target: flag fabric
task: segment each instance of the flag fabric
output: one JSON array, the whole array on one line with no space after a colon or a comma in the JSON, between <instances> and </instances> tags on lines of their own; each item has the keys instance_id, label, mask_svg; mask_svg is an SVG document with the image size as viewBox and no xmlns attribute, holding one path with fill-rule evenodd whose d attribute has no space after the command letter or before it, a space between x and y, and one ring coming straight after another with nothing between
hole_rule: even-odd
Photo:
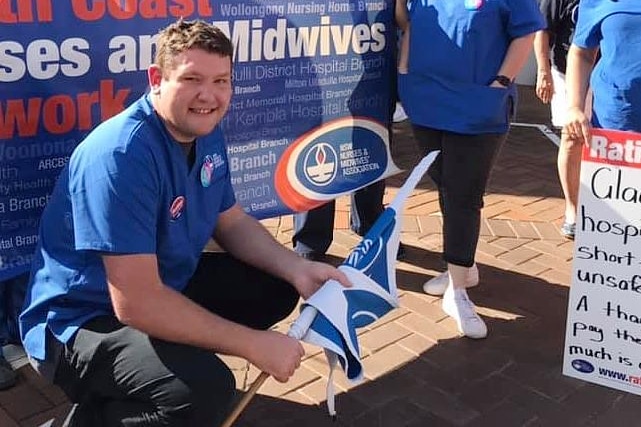
<instances>
[{"instance_id":1,"label":"flag fabric","mask_svg":"<svg viewBox=\"0 0 641 427\"><path fill-rule=\"evenodd\" d=\"M301 314L292 327L293 335L308 343L324 348L330 365L330 377L328 385L328 406L333 416L333 392L332 375L334 362L338 361L349 380L355 382L364 378L357 335L357 329L370 325L399 305L397 292L395 267L401 228L401 214L404 203L439 153L435 151L425 156L412 172L392 202L380 216L359 244L350 253L342 264L338 268L346 274L353 286L347 289L335 280L329 280L302 305Z\"/></svg>"}]
</instances>

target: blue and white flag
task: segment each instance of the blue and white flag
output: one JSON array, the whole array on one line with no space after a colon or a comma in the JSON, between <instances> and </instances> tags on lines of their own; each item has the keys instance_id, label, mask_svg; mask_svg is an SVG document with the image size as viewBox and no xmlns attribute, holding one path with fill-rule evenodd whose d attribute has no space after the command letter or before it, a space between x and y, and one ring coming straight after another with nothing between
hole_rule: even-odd
<instances>
[{"instance_id":1,"label":"blue and white flag","mask_svg":"<svg viewBox=\"0 0 641 427\"><path fill-rule=\"evenodd\" d=\"M356 329L369 325L380 318L399 305L397 292L395 267L401 228L401 214L404 203L439 152L437 151L429 154L416 166L389 206L381 215L369 231L338 268L346 274L353 286L347 289L335 280L329 280L303 304L301 315L292 327L290 334L308 343L320 346L325 349L330 363L330 377L328 385L328 405L331 415L334 415L333 404L332 371L336 358L350 381L360 381L363 377L363 370Z\"/></svg>"}]
</instances>

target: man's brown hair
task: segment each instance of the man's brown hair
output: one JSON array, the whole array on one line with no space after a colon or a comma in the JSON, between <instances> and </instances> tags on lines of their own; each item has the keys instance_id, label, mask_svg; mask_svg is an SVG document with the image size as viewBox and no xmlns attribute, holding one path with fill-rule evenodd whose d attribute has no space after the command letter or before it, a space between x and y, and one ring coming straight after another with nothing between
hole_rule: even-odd
<instances>
[{"instance_id":1,"label":"man's brown hair","mask_svg":"<svg viewBox=\"0 0 641 427\"><path fill-rule=\"evenodd\" d=\"M225 57L229 57L231 62L233 55L233 45L227 36L217 27L202 20L192 20L188 21L181 18L176 22L159 31L156 48L155 62L163 72L173 67L172 61L174 57L189 49L196 48Z\"/></svg>"}]
</instances>

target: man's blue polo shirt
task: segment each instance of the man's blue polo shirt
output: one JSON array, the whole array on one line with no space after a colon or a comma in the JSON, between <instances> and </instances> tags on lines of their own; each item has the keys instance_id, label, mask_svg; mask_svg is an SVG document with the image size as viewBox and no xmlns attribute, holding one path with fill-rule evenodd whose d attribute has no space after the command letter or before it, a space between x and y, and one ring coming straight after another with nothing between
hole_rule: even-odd
<instances>
[{"instance_id":1,"label":"man's blue polo shirt","mask_svg":"<svg viewBox=\"0 0 641 427\"><path fill-rule=\"evenodd\" d=\"M545 23L535 0L413 0L410 9L411 30L410 35L409 74L399 76L399 89L403 105L413 124L465 134L494 133L505 133L508 128L510 112L516 96L515 85L507 89L489 87L503 61L508 47L512 40L545 28Z\"/></svg>"},{"instance_id":2,"label":"man's blue polo shirt","mask_svg":"<svg viewBox=\"0 0 641 427\"><path fill-rule=\"evenodd\" d=\"M600 47L600 57L592 73L590 82L593 93L593 111L592 122L596 127L641 132L641 0L580 0L578 18L573 44L583 48L593 48Z\"/></svg>"},{"instance_id":3,"label":"man's blue polo shirt","mask_svg":"<svg viewBox=\"0 0 641 427\"><path fill-rule=\"evenodd\" d=\"M45 361L45 338L47 327L59 341L65 343L83 323L99 315L113 314L101 254L156 254L161 280L167 285L179 291L183 289L194 272L202 250L215 228L219 213L230 208L235 202L222 133L219 129L196 141L196 161L190 171L183 149L168 133L153 109L148 96L144 96L123 112L98 126L74 151L67 167L63 170L41 219L38 244L32 266L31 278L24 309L20 317L21 337L28 355Z\"/></svg>"}]
</instances>

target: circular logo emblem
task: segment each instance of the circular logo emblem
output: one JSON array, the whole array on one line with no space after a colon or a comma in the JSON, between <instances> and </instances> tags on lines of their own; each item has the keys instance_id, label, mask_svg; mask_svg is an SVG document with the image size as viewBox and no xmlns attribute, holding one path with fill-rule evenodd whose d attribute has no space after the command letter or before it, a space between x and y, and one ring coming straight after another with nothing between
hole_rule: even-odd
<instances>
[{"instance_id":1,"label":"circular logo emblem","mask_svg":"<svg viewBox=\"0 0 641 427\"><path fill-rule=\"evenodd\" d=\"M484 4L484 0L465 0L465 8L468 10L476 10L480 9L483 5Z\"/></svg>"},{"instance_id":2,"label":"circular logo emblem","mask_svg":"<svg viewBox=\"0 0 641 427\"><path fill-rule=\"evenodd\" d=\"M391 156L387 145L388 131L384 124L371 119L350 116L325 123L298 138L283 152L277 164L274 179L275 188L284 205L294 211L306 211L334 199L339 195L354 191L363 183L372 182L397 170L396 166L390 160Z\"/></svg>"},{"instance_id":3,"label":"circular logo emblem","mask_svg":"<svg viewBox=\"0 0 641 427\"><path fill-rule=\"evenodd\" d=\"M181 215L184 209L185 201L185 197L183 196L179 196L175 198L170 207L170 216L172 221L178 219Z\"/></svg>"},{"instance_id":4,"label":"circular logo emblem","mask_svg":"<svg viewBox=\"0 0 641 427\"><path fill-rule=\"evenodd\" d=\"M583 373L592 373L595 369L593 365L589 362L585 360L580 359L576 359L571 362L572 367L576 370Z\"/></svg>"},{"instance_id":5,"label":"circular logo emblem","mask_svg":"<svg viewBox=\"0 0 641 427\"><path fill-rule=\"evenodd\" d=\"M304 159L304 172L307 179L319 186L325 186L332 182L336 175L337 167L337 154L333 147L327 143L321 142L314 145L307 153Z\"/></svg>"}]
</instances>

